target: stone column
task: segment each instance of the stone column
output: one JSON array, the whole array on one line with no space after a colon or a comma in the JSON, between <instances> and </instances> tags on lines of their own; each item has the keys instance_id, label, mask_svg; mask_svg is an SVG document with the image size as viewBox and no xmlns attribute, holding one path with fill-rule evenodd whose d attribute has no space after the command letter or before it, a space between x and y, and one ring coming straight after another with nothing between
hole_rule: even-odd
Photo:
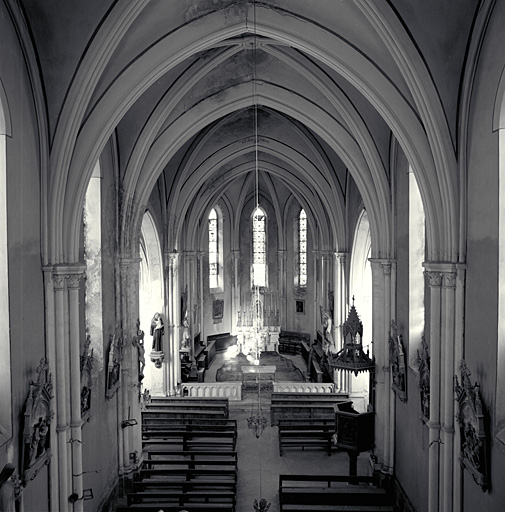
<instances>
[{"instance_id":1,"label":"stone column","mask_svg":"<svg viewBox=\"0 0 505 512\"><path fill-rule=\"evenodd\" d=\"M329 307L329 282L331 278L331 252L327 251L321 251L321 257L320 255L321 263L321 304L326 311Z\"/></svg>"},{"instance_id":2,"label":"stone column","mask_svg":"<svg viewBox=\"0 0 505 512\"><path fill-rule=\"evenodd\" d=\"M206 252L200 251L197 253L198 275L199 297L199 323L201 335L203 338L204 318L204 267L203 269L205 253ZM240 300L240 284L239 286L238 292L239 294L239 302Z\"/></svg>"},{"instance_id":3,"label":"stone column","mask_svg":"<svg viewBox=\"0 0 505 512\"><path fill-rule=\"evenodd\" d=\"M337 351L343 348L344 343L343 336L343 325L346 320L348 305L348 301L346 283L346 263L347 253L343 252L335 252L334 256L334 329L335 333L334 338L336 347Z\"/></svg>"},{"instance_id":4,"label":"stone column","mask_svg":"<svg viewBox=\"0 0 505 512\"><path fill-rule=\"evenodd\" d=\"M382 337L383 346L384 370L384 409L385 413L384 424L384 456L383 471L392 475L393 459L391 455L393 448L391 440L394 439L394 423L391 423L391 403L394 398L392 397L390 364L389 357L389 342L391 323L391 262L387 261L381 261L381 266L383 271L384 287L384 310L383 325L384 329Z\"/></svg>"},{"instance_id":5,"label":"stone column","mask_svg":"<svg viewBox=\"0 0 505 512\"><path fill-rule=\"evenodd\" d=\"M441 510L453 510L453 478L454 422L454 369L455 365L454 356L455 302L456 276L456 267L449 264L447 270L442 273L442 314L441 323L442 339L441 352L442 364L441 385L442 408L441 423L441 479L439 491L441 495L440 504Z\"/></svg>"},{"instance_id":6,"label":"stone column","mask_svg":"<svg viewBox=\"0 0 505 512\"><path fill-rule=\"evenodd\" d=\"M373 319L372 334L374 344L373 349L376 363L375 380L375 429L376 449L375 456L376 470L389 472L390 434L389 428L390 422L389 410L390 384L389 351L389 345L388 341L390 324L390 309L386 305L386 297L390 295L386 290L386 277L388 269L388 262L384 260L370 259L372 274L372 315Z\"/></svg>"},{"instance_id":7,"label":"stone column","mask_svg":"<svg viewBox=\"0 0 505 512\"><path fill-rule=\"evenodd\" d=\"M440 359L441 348L440 327L441 285L442 277L439 271L432 264L425 264L426 272L429 281L430 293L430 418L428 423L429 431L428 501L428 512L438 512L439 508L439 477L440 441L440 374L441 370Z\"/></svg>"},{"instance_id":8,"label":"stone column","mask_svg":"<svg viewBox=\"0 0 505 512\"><path fill-rule=\"evenodd\" d=\"M70 417L72 464L72 472L73 492L80 498L83 494L83 484L82 445L81 393L80 360L81 351L80 344L80 323L79 302L80 284L84 274L84 267L76 267L73 273L69 273L67 280L69 307L69 327L70 357L70 395L71 413ZM73 512L82 512L84 508L83 505L83 500L78 500L74 503Z\"/></svg>"},{"instance_id":9,"label":"stone column","mask_svg":"<svg viewBox=\"0 0 505 512\"><path fill-rule=\"evenodd\" d=\"M130 460L130 454L136 446L140 446L141 436L140 418L141 414L139 397L140 385L138 378L138 372L139 366L137 349L133 347L132 341L137 334L137 327L136 323L139 316L139 282L140 258L129 258L123 257L120 265L121 273L121 326L123 342L123 354L121 364L121 377L120 398L122 406L122 413L121 422L129 418L137 419L139 425L122 428L123 474L129 473L135 469Z\"/></svg>"},{"instance_id":10,"label":"stone column","mask_svg":"<svg viewBox=\"0 0 505 512\"><path fill-rule=\"evenodd\" d=\"M456 264L457 271L455 297L455 339L454 362L453 374L459 374L459 363L463 359L464 335L465 292L466 265L462 264ZM459 458L460 445L461 441L459 428L455 428L453 439L453 510L458 511L462 510L461 496L462 492L462 469Z\"/></svg>"},{"instance_id":11,"label":"stone column","mask_svg":"<svg viewBox=\"0 0 505 512\"><path fill-rule=\"evenodd\" d=\"M312 250L314 263L313 270L313 282L315 283L314 290L314 296L313 301L314 305L313 318L313 327L312 332L317 332L318 327L321 322L318 305L319 301L320 285L319 280L321 276L320 268L320 264L319 251L314 250L313 252Z\"/></svg>"},{"instance_id":12,"label":"stone column","mask_svg":"<svg viewBox=\"0 0 505 512\"><path fill-rule=\"evenodd\" d=\"M240 284L239 277L240 255L240 250L231 250L232 260L233 277L232 290L232 321L231 330L232 334L235 334L240 326L242 313L241 309L240 300Z\"/></svg>"},{"instance_id":13,"label":"stone column","mask_svg":"<svg viewBox=\"0 0 505 512\"><path fill-rule=\"evenodd\" d=\"M193 307L196 298L197 276L197 271L196 252L192 251L186 251L184 254L185 260L186 282L188 292L186 308L187 306L187 318L190 341L190 353L191 359L193 362L195 353L194 344L194 328L192 315ZM182 327L183 333L186 326L183 325Z\"/></svg>"},{"instance_id":14,"label":"stone column","mask_svg":"<svg viewBox=\"0 0 505 512\"><path fill-rule=\"evenodd\" d=\"M180 328L180 300L179 271L180 255L176 252L168 253L168 280L169 284L168 307L169 313L167 321L168 326L165 338L165 364L166 384L165 394L169 396L174 393L174 390L180 380L180 367L179 350Z\"/></svg>"},{"instance_id":15,"label":"stone column","mask_svg":"<svg viewBox=\"0 0 505 512\"><path fill-rule=\"evenodd\" d=\"M278 250L278 280L277 287L278 285L277 298L277 307L276 305L278 311L277 320L278 325L286 325L287 315L286 305L287 283L286 266L287 254L286 250Z\"/></svg>"},{"instance_id":16,"label":"stone column","mask_svg":"<svg viewBox=\"0 0 505 512\"><path fill-rule=\"evenodd\" d=\"M46 310L45 314L46 324L46 359L51 365L56 384L58 386L56 370L56 336L55 313L55 283L53 280L53 266L48 266L43 268L44 274L45 298ZM58 435L53 423L49 431L51 448L53 461L59 461L58 440ZM59 510L59 497L57 484L50 486L50 501L49 505L52 510ZM51 482L58 482L58 463L52 463L49 467ZM58 418L57 397L54 397L51 401L51 408L55 413L55 417Z\"/></svg>"},{"instance_id":17,"label":"stone column","mask_svg":"<svg viewBox=\"0 0 505 512\"><path fill-rule=\"evenodd\" d=\"M69 419L67 415L67 402L71 402L68 393L70 386L68 369L65 356L68 345L68 320L65 313L67 268L55 267L53 276L55 311L56 364L55 380L56 384L56 399L57 405L56 428L58 444L58 461L53 461L58 468L58 481L60 511L70 510L70 504L67 497L72 493L69 476L70 468L68 464L70 453Z\"/></svg>"}]
</instances>

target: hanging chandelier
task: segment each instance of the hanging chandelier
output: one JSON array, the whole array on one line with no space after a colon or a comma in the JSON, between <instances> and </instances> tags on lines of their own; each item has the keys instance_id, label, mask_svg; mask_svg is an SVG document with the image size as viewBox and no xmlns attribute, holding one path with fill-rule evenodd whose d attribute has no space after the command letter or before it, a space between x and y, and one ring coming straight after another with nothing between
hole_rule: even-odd
<instances>
[{"instance_id":1,"label":"hanging chandelier","mask_svg":"<svg viewBox=\"0 0 505 512\"><path fill-rule=\"evenodd\" d=\"M267 418L264 416L261 405L261 372L259 366L259 361L261 352L260 341L261 304L259 294L259 286L255 282L254 291L254 323L253 334L255 338L254 366L258 366L257 378L258 386L257 390L258 394L257 407L254 411L254 402L252 406L251 416L247 419L248 428L253 431L256 438L260 438L267 425ZM258 154L258 116L256 86L256 68L257 46L256 23L256 1L253 0L253 87L254 123L254 161L255 183L255 201L256 203L255 212L259 209L259 177ZM261 497L262 493L261 449L259 449L259 488L260 500L254 499L254 512L267 512L270 508L271 504L265 499Z\"/></svg>"}]
</instances>

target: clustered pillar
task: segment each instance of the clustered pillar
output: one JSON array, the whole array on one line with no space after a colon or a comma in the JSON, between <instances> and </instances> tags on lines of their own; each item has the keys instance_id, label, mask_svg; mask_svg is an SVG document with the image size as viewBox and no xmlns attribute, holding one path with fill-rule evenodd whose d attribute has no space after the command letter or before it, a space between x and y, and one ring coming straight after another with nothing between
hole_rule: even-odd
<instances>
[{"instance_id":1,"label":"clustered pillar","mask_svg":"<svg viewBox=\"0 0 505 512\"><path fill-rule=\"evenodd\" d=\"M454 461L459 449L456 444L460 439L456 436L454 421L455 412L454 405L454 378L461 358L460 341L456 334L458 318L461 318L462 301L456 298L462 296L460 290L463 285L463 280L458 278L458 267L451 263L430 263L424 264L430 288L430 327L429 331L430 363L430 416L428 424L429 430L429 455L428 508L429 512L437 512L441 510L453 510L459 500L459 472Z\"/></svg>"},{"instance_id":2,"label":"clustered pillar","mask_svg":"<svg viewBox=\"0 0 505 512\"><path fill-rule=\"evenodd\" d=\"M79 301L80 287L83 280L85 267L81 265L64 265L45 268L47 304L46 318L48 323L47 356L56 386L55 391L55 421L52 426L51 437L54 458L50 468L52 481L58 482L51 494L51 508L57 510L72 510L76 512L84 510L82 500L77 501L72 507L69 501L69 496L74 493L78 496L83 495L82 468L81 404L80 395L81 390L80 371L80 324Z\"/></svg>"}]
</instances>

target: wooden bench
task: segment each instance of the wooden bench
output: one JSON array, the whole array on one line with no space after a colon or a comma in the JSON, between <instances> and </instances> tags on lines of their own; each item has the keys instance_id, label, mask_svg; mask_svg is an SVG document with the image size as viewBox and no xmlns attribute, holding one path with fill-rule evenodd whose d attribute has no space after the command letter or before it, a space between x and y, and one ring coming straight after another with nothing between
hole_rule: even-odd
<instances>
[{"instance_id":1,"label":"wooden bench","mask_svg":"<svg viewBox=\"0 0 505 512\"><path fill-rule=\"evenodd\" d=\"M178 418L174 420L172 417L156 417L142 416L142 420L143 426L149 427L151 426L156 427L164 425L202 425L219 427L230 427L237 428L237 422L235 419L217 418Z\"/></svg>"},{"instance_id":2,"label":"wooden bench","mask_svg":"<svg viewBox=\"0 0 505 512\"><path fill-rule=\"evenodd\" d=\"M314 422L288 423L288 424L280 423L278 427L279 449L280 456L283 456L283 449L287 447L301 447L303 451L307 447L313 447L324 448L331 457L332 443L332 437L335 431L335 427L334 423L325 422L319 423Z\"/></svg>"},{"instance_id":3,"label":"wooden bench","mask_svg":"<svg viewBox=\"0 0 505 512\"><path fill-rule=\"evenodd\" d=\"M237 468L237 457L224 458L220 457L205 458L201 457L196 458L179 457L172 455L166 455L164 454L154 459L151 451L149 458L143 461L141 468L144 469L150 469L159 466L185 466L189 469L194 469L198 466L227 466Z\"/></svg>"},{"instance_id":4,"label":"wooden bench","mask_svg":"<svg viewBox=\"0 0 505 512\"><path fill-rule=\"evenodd\" d=\"M295 355L301 353L302 349L301 342L310 343L310 334L292 331L280 331L278 341L278 349L279 353L287 353Z\"/></svg>"},{"instance_id":5,"label":"wooden bench","mask_svg":"<svg viewBox=\"0 0 505 512\"><path fill-rule=\"evenodd\" d=\"M151 405L146 408L147 412L163 410L170 411L186 411L209 412L222 414L226 419L228 416L228 404L213 403L211 404L205 404L197 402L192 403L185 400L180 402Z\"/></svg>"},{"instance_id":6,"label":"wooden bench","mask_svg":"<svg viewBox=\"0 0 505 512\"><path fill-rule=\"evenodd\" d=\"M385 489L376 486L376 479L368 476L316 475L279 475L279 499L281 512L293 512L297 511L326 512L354 511L359 512L394 512L392 497L386 493Z\"/></svg>"},{"instance_id":7,"label":"wooden bench","mask_svg":"<svg viewBox=\"0 0 505 512\"><path fill-rule=\"evenodd\" d=\"M179 397L152 397L150 403L146 408L147 411L151 408L158 408L169 407L174 404L178 405L185 404L194 406L195 404L201 406L202 410L206 410L208 404L210 406L208 410L214 410L214 405L219 405L228 408L229 406L229 402L228 398L216 397L194 397L183 396Z\"/></svg>"},{"instance_id":8,"label":"wooden bench","mask_svg":"<svg viewBox=\"0 0 505 512\"><path fill-rule=\"evenodd\" d=\"M165 478L148 478L140 481L133 481L131 488L133 492L141 492L145 490L155 490L160 489L164 490L169 489L178 489L184 492L198 491L215 490L229 490L232 492L236 492L237 482L236 480L219 478L213 479L209 478L196 480L168 480Z\"/></svg>"},{"instance_id":9,"label":"wooden bench","mask_svg":"<svg viewBox=\"0 0 505 512\"><path fill-rule=\"evenodd\" d=\"M219 504L231 504L235 505L236 499L236 495L233 491L221 490L189 491L165 490L160 489L156 490L131 492L127 494L127 504L131 505L135 503L157 503L161 508L167 504L172 505L174 504L181 506L192 503Z\"/></svg>"},{"instance_id":10,"label":"wooden bench","mask_svg":"<svg viewBox=\"0 0 505 512\"><path fill-rule=\"evenodd\" d=\"M297 398L317 400L320 399L327 399L332 398L335 402L339 403L345 400L349 400L349 397L347 393L338 393L312 392L280 391L276 391L271 394L271 399L288 399Z\"/></svg>"},{"instance_id":11,"label":"wooden bench","mask_svg":"<svg viewBox=\"0 0 505 512\"><path fill-rule=\"evenodd\" d=\"M294 404L271 404L270 408L271 418L271 425L274 426L278 424L279 420L290 419L334 419L335 415L334 404L320 404L316 403L308 404Z\"/></svg>"},{"instance_id":12,"label":"wooden bench","mask_svg":"<svg viewBox=\"0 0 505 512\"><path fill-rule=\"evenodd\" d=\"M230 432L208 431L203 431L199 432L184 430L166 430L162 431L148 431L142 433L142 444L143 448L150 445L166 446L173 445L179 445L185 451L192 447L208 447L216 449L218 447L221 449L236 450L236 445L237 433L234 431Z\"/></svg>"},{"instance_id":13,"label":"wooden bench","mask_svg":"<svg viewBox=\"0 0 505 512\"><path fill-rule=\"evenodd\" d=\"M174 409L164 407L166 408L158 408L154 409L152 408L147 411L142 411L142 422L146 419L159 418L175 420L176 419L227 419L227 414L221 410L222 411L215 411L192 409Z\"/></svg>"},{"instance_id":14,"label":"wooden bench","mask_svg":"<svg viewBox=\"0 0 505 512\"><path fill-rule=\"evenodd\" d=\"M177 418L173 420L167 419L152 418L142 422L142 430L193 430L219 430L228 431L237 430L237 422L234 420L206 420Z\"/></svg>"},{"instance_id":15,"label":"wooden bench","mask_svg":"<svg viewBox=\"0 0 505 512\"><path fill-rule=\"evenodd\" d=\"M177 450L166 450L154 449L144 452L148 460L153 457L187 457L191 460L198 460L209 457L216 458L221 458L224 460L231 460L238 461L238 451L224 451L218 450L212 451L204 450L200 451L194 450L189 451Z\"/></svg>"},{"instance_id":16,"label":"wooden bench","mask_svg":"<svg viewBox=\"0 0 505 512\"><path fill-rule=\"evenodd\" d=\"M152 468L148 469L141 469L137 472L138 478L137 482L152 478L153 476L164 477L164 481L168 483L170 479L174 481L186 481L197 480L205 483L205 480L223 480L236 483L237 479L237 472L233 469L215 469L182 469L178 468L174 469L156 468Z\"/></svg>"},{"instance_id":17,"label":"wooden bench","mask_svg":"<svg viewBox=\"0 0 505 512\"><path fill-rule=\"evenodd\" d=\"M118 512L129 512L133 511L138 512L163 512L181 512L181 506L172 504L162 504L162 505L154 503L143 503L141 504L135 504L128 506L117 506L115 510ZM188 503L184 505L184 509L188 512L195 511L201 511L205 512L209 511L218 512L235 512L235 505L231 503L226 504L218 503Z\"/></svg>"}]
</instances>

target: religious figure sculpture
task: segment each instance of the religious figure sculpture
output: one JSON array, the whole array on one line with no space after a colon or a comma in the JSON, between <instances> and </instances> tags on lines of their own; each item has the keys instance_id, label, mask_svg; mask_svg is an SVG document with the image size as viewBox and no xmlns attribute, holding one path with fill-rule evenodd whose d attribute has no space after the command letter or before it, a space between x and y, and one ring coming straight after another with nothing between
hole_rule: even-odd
<instances>
[{"instance_id":1,"label":"religious figure sculpture","mask_svg":"<svg viewBox=\"0 0 505 512\"><path fill-rule=\"evenodd\" d=\"M151 323L150 332L153 338L152 347L152 351L150 355L151 361L155 363L156 368L161 368L162 361L164 358L164 354L162 348L162 337L164 334L164 325L160 313L156 312L153 317Z\"/></svg>"},{"instance_id":2,"label":"religious figure sculpture","mask_svg":"<svg viewBox=\"0 0 505 512\"><path fill-rule=\"evenodd\" d=\"M152 320L151 325L151 335L153 336L153 340L152 349L155 351L162 351L162 337L164 334L164 326L160 313L156 312Z\"/></svg>"},{"instance_id":3,"label":"religious figure sculpture","mask_svg":"<svg viewBox=\"0 0 505 512\"><path fill-rule=\"evenodd\" d=\"M137 323L137 334L134 338L132 342L133 346L137 348L139 365L139 382L144 378L145 358L144 335L144 331L140 329L140 321L138 318Z\"/></svg>"}]
</instances>

